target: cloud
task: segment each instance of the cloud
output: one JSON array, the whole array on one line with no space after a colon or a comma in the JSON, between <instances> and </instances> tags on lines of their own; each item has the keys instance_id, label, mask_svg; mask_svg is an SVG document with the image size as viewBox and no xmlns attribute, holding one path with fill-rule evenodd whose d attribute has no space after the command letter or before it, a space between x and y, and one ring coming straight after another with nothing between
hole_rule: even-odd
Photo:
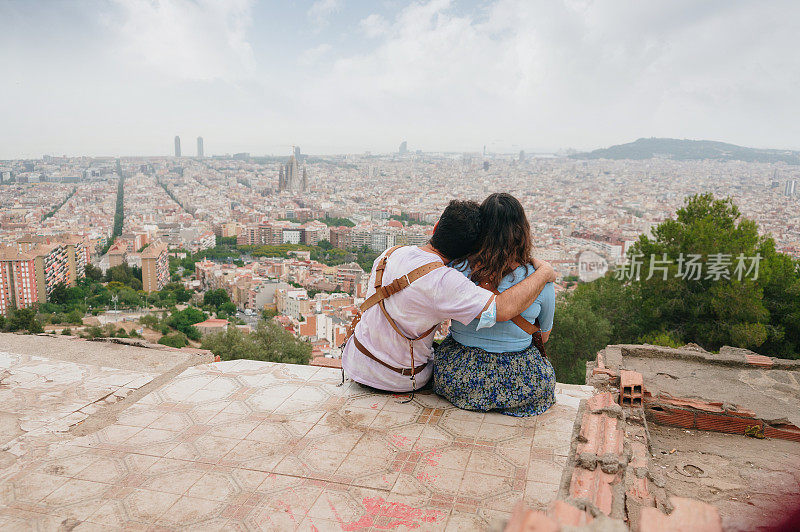
<instances>
[{"instance_id":1,"label":"cloud","mask_svg":"<svg viewBox=\"0 0 800 532\"><path fill-rule=\"evenodd\" d=\"M332 48L330 44L324 43L306 50L300 55L300 63L309 66L313 65L321 60Z\"/></svg>"},{"instance_id":2,"label":"cloud","mask_svg":"<svg viewBox=\"0 0 800 532\"><path fill-rule=\"evenodd\" d=\"M574 0L391 1L338 3L320 2L308 16L286 16L285 3L267 2L257 8L248 0L106 0L102 2L0 2L0 19L8 23L0 36L0 61L8 75L0 79L0 91L8 103L0 136L0 155L56 153L167 153L174 135L204 136L209 151L270 151L292 139L312 152L394 151L402 139L424 150L495 150L593 148L649 136L717 139L750 146L800 149L798 131L800 71L800 3L794 0L755 3L724 0L651 0L647 2ZM314 39L308 37L312 16L328 26ZM74 123L93 123L98 127L76 134ZM96 129L115 133L98 137Z\"/></svg>"},{"instance_id":3,"label":"cloud","mask_svg":"<svg viewBox=\"0 0 800 532\"><path fill-rule=\"evenodd\" d=\"M360 21L360 25L367 37L372 38L384 35L388 30L388 24L384 17L378 14L371 14Z\"/></svg>"},{"instance_id":4,"label":"cloud","mask_svg":"<svg viewBox=\"0 0 800 532\"><path fill-rule=\"evenodd\" d=\"M321 29L329 24L329 17L334 13L338 11L340 7L338 0L316 0L309 9L307 13L308 16L317 29Z\"/></svg>"},{"instance_id":5,"label":"cloud","mask_svg":"<svg viewBox=\"0 0 800 532\"><path fill-rule=\"evenodd\" d=\"M501 138L503 142L552 147L567 146L589 147L651 135L717 138L759 145L786 145L791 113L764 114L761 106L800 112L800 105L790 92L800 77L800 66L793 56L800 33L800 17L787 17L799 9L790 2L762 5L722 2L698 4L689 0L639 3L617 2L498 0L473 11L462 10L448 0L411 3L389 20L372 14L360 22L368 37L378 37L376 45L342 56L303 94L303 101L312 103L315 112L339 113L338 119L358 123L379 123L387 130L415 130L433 145L463 146L463 142L477 143L481 137ZM785 21L776 27L775 16Z\"/></svg>"},{"instance_id":6,"label":"cloud","mask_svg":"<svg viewBox=\"0 0 800 532\"><path fill-rule=\"evenodd\" d=\"M252 22L251 0L115 0L118 11L106 14L106 23L119 31L120 52L166 76L192 81L221 79L233 80L251 77L255 70L255 60L247 35Z\"/></svg>"}]
</instances>

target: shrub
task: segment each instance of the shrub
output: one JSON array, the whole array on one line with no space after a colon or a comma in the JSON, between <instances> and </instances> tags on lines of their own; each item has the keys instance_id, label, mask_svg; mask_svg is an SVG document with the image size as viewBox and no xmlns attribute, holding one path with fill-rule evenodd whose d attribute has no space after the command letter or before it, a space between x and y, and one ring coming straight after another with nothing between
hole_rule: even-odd
<instances>
[{"instance_id":1,"label":"shrub","mask_svg":"<svg viewBox=\"0 0 800 532\"><path fill-rule=\"evenodd\" d=\"M638 338L637 343L649 344L654 345L676 348L682 347L685 343L681 341L679 337L674 333L667 331L654 331Z\"/></svg>"},{"instance_id":2,"label":"shrub","mask_svg":"<svg viewBox=\"0 0 800 532\"><path fill-rule=\"evenodd\" d=\"M175 332L177 333L162 336L158 341L158 343L164 345L178 348L185 347L188 343L185 336L179 332Z\"/></svg>"},{"instance_id":3,"label":"shrub","mask_svg":"<svg viewBox=\"0 0 800 532\"><path fill-rule=\"evenodd\" d=\"M105 336L103 329L98 326L89 326L85 331L86 337L91 338L99 338Z\"/></svg>"},{"instance_id":4,"label":"shrub","mask_svg":"<svg viewBox=\"0 0 800 532\"><path fill-rule=\"evenodd\" d=\"M83 321L83 312L77 309L74 309L66 314L65 319L66 323L82 325Z\"/></svg>"}]
</instances>

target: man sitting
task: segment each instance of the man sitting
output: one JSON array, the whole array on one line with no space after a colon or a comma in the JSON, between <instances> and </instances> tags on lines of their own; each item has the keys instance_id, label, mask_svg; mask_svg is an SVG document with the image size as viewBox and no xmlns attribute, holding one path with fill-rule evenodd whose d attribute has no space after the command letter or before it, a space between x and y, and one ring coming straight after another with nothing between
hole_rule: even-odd
<instances>
[{"instance_id":1,"label":"man sitting","mask_svg":"<svg viewBox=\"0 0 800 532\"><path fill-rule=\"evenodd\" d=\"M464 259L476 249L481 229L479 206L476 202L452 200L442 214L429 243L423 246L395 247L383 253L373 264L363 313L343 348L342 367L346 374L356 382L386 391L407 392L423 387L431 377L433 368L429 361L432 355L433 332L439 323L451 319L467 324L477 318L481 320L480 327L490 327L497 321L508 321L529 307L547 283L555 281L555 274L549 263L537 261L535 273L497 296L490 291L477 286L463 274L445 265Z\"/></svg>"}]
</instances>

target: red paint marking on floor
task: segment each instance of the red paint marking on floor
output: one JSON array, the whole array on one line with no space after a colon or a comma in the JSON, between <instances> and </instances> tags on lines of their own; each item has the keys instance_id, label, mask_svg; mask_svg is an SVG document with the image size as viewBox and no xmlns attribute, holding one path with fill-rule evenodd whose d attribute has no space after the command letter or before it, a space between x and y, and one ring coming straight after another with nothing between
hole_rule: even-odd
<instances>
[{"instance_id":1,"label":"red paint marking on floor","mask_svg":"<svg viewBox=\"0 0 800 532\"><path fill-rule=\"evenodd\" d=\"M423 472L416 476L417 479L422 482L435 483L438 479L438 475L431 475L427 473Z\"/></svg>"},{"instance_id":2,"label":"red paint marking on floor","mask_svg":"<svg viewBox=\"0 0 800 532\"><path fill-rule=\"evenodd\" d=\"M333 505L329 502L331 508L343 531L350 532L371 527L384 530L392 529L403 526L413 529L418 528L424 523L435 522L441 515L440 511L417 508L401 503L389 502L380 497L366 497L361 500L366 512L359 520L346 523L341 519ZM383 524L376 524L376 518L385 518Z\"/></svg>"},{"instance_id":3,"label":"red paint marking on floor","mask_svg":"<svg viewBox=\"0 0 800 532\"><path fill-rule=\"evenodd\" d=\"M378 403L374 403L371 407L373 409L377 409L379 405Z\"/></svg>"},{"instance_id":4,"label":"red paint marking on floor","mask_svg":"<svg viewBox=\"0 0 800 532\"><path fill-rule=\"evenodd\" d=\"M435 466L439 464L439 460L438 460L441 456L441 452L437 450L433 450L423 454L422 457L429 465Z\"/></svg>"},{"instance_id":5,"label":"red paint marking on floor","mask_svg":"<svg viewBox=\"0 0 800 532\"><path fill-rule=\"evenodd\" d=\"M394 445L401 448L405 448L409 445L410 441L408 437L404 436L394 435L390 435L390 442Z\"/></svg>"}]
</instances>

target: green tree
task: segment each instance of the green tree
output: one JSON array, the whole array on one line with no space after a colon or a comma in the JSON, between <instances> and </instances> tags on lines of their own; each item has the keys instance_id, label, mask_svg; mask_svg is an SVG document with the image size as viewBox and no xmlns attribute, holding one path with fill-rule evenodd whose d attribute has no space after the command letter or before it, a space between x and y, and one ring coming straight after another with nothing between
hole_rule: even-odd
<instances>
[{"instance_id":1,"label":"green tree","mask_svg":"<svg viewBox=\"0 0 800 532\"><path fill-rule=\"evenodd\" d=\"M548 358L552 364L559 382L572 383L585 383L585 362L594 358L597 352L608 344L612 337L612 326L609 318L594 311L588 298L580 294L571 294L557 304L553 330L549 340L545 346Z\"/></svg>"},{"instance_id":2,"label":"green tree","mask_svg":"<svg viewBox=\"0 0 800 532\"><path fill-rule=\"evenodd\" d=\"M773 238L759 235L756 223L743 218L732 201L706 194L689 197L674 219L663 222L653 230L653 238L642 236L630 252L630 256L641 255L641 276L639 280L621 281L612 273L591 283L580 284L558 302L553 333L546 347L560 382L583 382L583 364L609 343L649 343L675 347L692 341L710 350L716 350L723 345L748 348L766 355L793 358L800 358L800 262L776 251ZM682 255L686 258L690 255L700 255L706 267L712 255L721 254L732 257L731 278L707 278L707 269L697 281L679 275L677 259ZM753 272L739 280L734 271L738 254L747 257L761 256L757 279ZM665 253L667 257L667 277L654 267L654 276L648 280L652 256L661 261Z\"/></svg>"},{"instance_id":3,"label":"green tree","mask_svg":"<svg viewBox=\"0 0 800 532\"><path fill-rule=\"evenodd\" d=\"M141 268L132 268L126 263L123 264L109 268L106 273L105 278L105 282L116 282L130 287L137 291L143 289L142 280Z\"/></svg>"},{"instance_id":4,"label":"green tree","mask_svg":"<svg viewBox=\"0 0 800 532\"><path fill-rule=\"evenodd\" d=\"M66 284L62 283L57 283L53 288L51 292L48 297L48 301L55 304L60 305L65 305L68 301L68 288Z\"/></svg>"},{"instance_id":5,"label":"green tree","mask_svg":"<svg viewBox=\"0 0 800 532\"><path fill-rule=\"evenodd\" d=\"M230 298L227 292L223 289L213 289L205 292L203 299L203 305L213 307L217 309L224 303L230 302Z\"/></svg>"},{"instance_id":6,"label":"green tree","mask_svg":"<svg viewBox=\"0 0 800 532\"><path fill-rule=\"evenodd\" d=\"M260 355L258 351L258 346L247 336L235 327L229 327L227 330L206 335L203 339L201 344L202 348L210 350L216 355L220 356L224 360L247 359L258 360Z\"/></svg>"},{"instance_id":7,"label":"green tree","mask_svg":"<svg viewBox=\"0 0 800 532\"><path fill-rule=\"evenodd\" d=\"M237 308L235 304L229 301L222 304L218 307L218 312L223 313L230 316L235 315Z\"/></svg>"},{"instance_id":8,"label":"green tree","mask_svg":"<svg viewBox=\"0 0 800 532\"><path fill-rule=\"evenodd\" d=\"M11 311L7 326L10 331L26 331L31 334L37 334L43 332L43 328L42 325L37 318L35 309L31 308L18 308Z\"/></svg>"},{"instance_id":9,"label":"green tree","mask_svg":"<svg viewBox=\"0 0 800 532\"><path fill-rule=\"evenodd\" d=\"M98 282L102 280L103 276L102 272L99 268L94 266L88 263L85 267L85 278L89 281Z\"/></svg>"},{"instance_id":10,"label":"green tree","mask_svg":"<svg viewBox=\"0 0 800 532\"><path fill-rule=\"evenodd\" d=\"M242 333L238 328L230 327L225 331L208 335L203 338L202 347L210 350L224 360L247 359L298 364L308 364L311 354L312 347L309 343L298 340L290 333L274 322L260 321L255 332L248 334Z\"/></svg>"},{"instance_id":11,"label":"green tree","mask_svg":"<svg viewBox=\"0 0 800 532\"><path fill-rule=\"evenodd\" d=\"M170 317L166 320L166 324L171 327L182 333L191 340L199 341L201 338L201 334L194 324L204 321L207 315L201 310L193 307L188 307L184 310L172 313Z\"/></svg>"},{"instance_id":12,"label":"green tree","mask_svg":"<svg viewBox=\"0 0 800 532\"><path fill-rule=\"evenodd\" d=\"M773 241L769 239L762 244L760 251L765 258L765 266L761 272L761 284L763 288L764 304L770 316L767 339L761 347L761 352L775 356L789 358L800 358L800 261L794 260L787 255L776 252Z\"/></svg>"},{"instance_id":13,"label":"green tree","mask_svg":"<svg viewBox=\"0 0 800 532\"><path fill-rule=\"evenodd\" d=\"M87 337L91 339L94 338L100 338L105 336L103 329L98 326L91 326L86 329L85 333Z\"/></svg>"},{"instance_id":14,"label":"green tree","mask_svg":"<svg viewBox=\"0 0 800 532\"><path fill-rule=\"evenodd\" d=\"M77 308L75 308L67 313L65 317L65 322L72 324L82 325L83 321L84 312Z\"/></svg>"},{"instance_id":15,"label":"green tree","mask_svg":"<svg viewBox=\"0 0 800 532\"><path fill-rule=\"evenodd\" d=\"M643 255L642 278L631 283L631 291L639 302L638 325L642 335L661 330L682 341L693 341L712 351L728 345L757 349L769 339L777 341L785 337L785 325L772 323L769 307L778 308L782 306L764 299L764 287L780 286L791 291L797 282L797 272L790 273L786 263L773 252L774 244L771 238L759 236L757 224L743 217L731 199L716 199L710 193L689 197L674 220L667 220L654 229L652 239L642 235L630 253ZM759 280L744 275L740 281L734 274L730 279L709 277L707 267L716 255L732 261L731 274L737 257L754 257L758 255L763 258ZM699 279L687 279L680 275L677 258L700 254L706 269ZM648 280L652 256L661 259L665 256L670 263L666 281L661 273ZM793 313L787 307L782 314L791 322Z\"/></svg>"}]
</instances>

